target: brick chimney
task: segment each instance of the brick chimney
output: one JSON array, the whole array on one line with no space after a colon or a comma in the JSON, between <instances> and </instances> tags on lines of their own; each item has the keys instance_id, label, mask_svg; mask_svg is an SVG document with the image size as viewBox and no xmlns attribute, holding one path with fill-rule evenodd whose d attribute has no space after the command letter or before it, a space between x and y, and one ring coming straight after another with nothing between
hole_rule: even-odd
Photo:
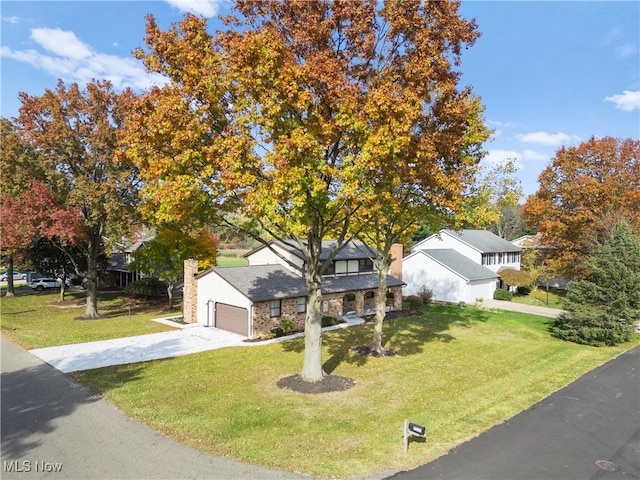
<instances>
[{"instance_id":1,"label":"brick chimney","mask_svg":"<svg viewBox=\"0 0 640 480\"><path fill-rule=\"evenodd\" d=\"M186 323L197 323L197 285L195 277L198 272L198 260L191 258L184 260L184 274L183 297L183 321Z\"/></svg>"},{"instance_id":2,"label":"brick chimney","mask_svg":"<svg viewBox=\"0 0 640 480\"><path fill-rule=\"evenodd\" d=\"M403 244L396 243L391 246L390 253L391 258L390 275L402 281L402 268L403 248Z\"/></svg>"}]
</instances>

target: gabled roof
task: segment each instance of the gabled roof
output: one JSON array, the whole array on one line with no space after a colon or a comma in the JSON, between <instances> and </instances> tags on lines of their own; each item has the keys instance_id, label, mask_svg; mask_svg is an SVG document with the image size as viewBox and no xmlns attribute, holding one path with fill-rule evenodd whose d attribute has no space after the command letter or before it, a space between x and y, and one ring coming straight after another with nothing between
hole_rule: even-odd
<instances>
[{"instance_id":1,"label":"gabled roof","mask_svg":"<svg viewBox=\"0 0 640 480\"><path fill-rule=\"evenodd\" d=\"M277 299L298 297L307 295L306 283L304 279L290 270L278 265L255 265L257 266L216 267L197 276L200 277L213 271L245 296L254 302ZM329 276L323 278L321 288L323 293L338 293L377 288L378 282L376 273L346 276ZM405 285L401 281L388 275L387 282L389 287Z\"/></svg>"},{"instance_id":2,"label":"gabled roof","mask_svg":"<svg viewBox=\"0 0 640 480\"><path fill-rule=\"evenodd\" d=\"M405 258L405 260L415 255L425 255L461 277L467 281L499 278L498 274L452 249L429 249L427 250L420 250Z\"/></svg>"},{"instance_id":3,"label":"gabled roof","mask_svg":"<svg viewBox=\"0 0 640 480\"><path fill-rule=\"evenodd\" d=\"M552 250L555 248L552 246L542 244L542 233L537 233L533 235L525 235L518 238L512 241L511 243L523 249L535 249L548 250Z\"/></svg>"},{"instance_id":4,"label":"gabled roof","mask_svg":"<svg viewBox=\"0 0 640 480\"><path fill-rule=\"evenodd\" d=\"M342 247L336 256L334 260L365 259L371 259L375 257L375 250L369 247L360 241L352 240ZM276 240L270 243L279 246L304 260L304 256L294 241L282 241ZM321 261L327 258L336 244L337 240L326 240L322 242L322 252L320 258ZM268 248L264 245L261 245L243 256L247 257L260 249Z\"/></svg>"},{"instance_id":5,"label":"gabled roof","mask_svg":"<svg viewBox=\"0 0 640 480\"><path fill-rule=\"evenodd\" d=\"M522 252L521 248L494 234L486 230L474 230L467 229L459 231L447 230L443 230L442 233L445 233L457 239L482 253L493 253L516 252Z\"/></svg>"}]
</instances>

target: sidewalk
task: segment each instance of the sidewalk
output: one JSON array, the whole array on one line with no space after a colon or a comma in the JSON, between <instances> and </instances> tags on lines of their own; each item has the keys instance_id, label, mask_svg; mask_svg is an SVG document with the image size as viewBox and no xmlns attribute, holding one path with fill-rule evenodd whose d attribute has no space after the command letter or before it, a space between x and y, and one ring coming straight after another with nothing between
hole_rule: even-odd
<instances>
[{"instance_id":1,"label":"sidewalk","mask_svg":"<svg viewBox=\"0 0 640 480\"><path fill-rule=\"evenodd\" d=\"M247 342L246 337L216 328L197 325L175 326L179 329L172 331L100 341L35 349L29 352L64 373L100 368L108 366L134 363L180 356L227 347L256 346L279 342L303 336L302 333L259 342ZM346 323L323 329L324 331L344 328L365 322L357 317L345 317Z\"/></svg>"},{"instance_id":2,"label":"sidewalk","mask_svg":"<svg viewBox=\"0 0 640 480\"><path fill-rule=\"evenodd\" d=\"M554 318L558 317L563 310L539 306L530 305L507 301L489 299L483 301L482 306L484 308L493 309L497 309L520 312Z\"/></svg>"}]
</instances>

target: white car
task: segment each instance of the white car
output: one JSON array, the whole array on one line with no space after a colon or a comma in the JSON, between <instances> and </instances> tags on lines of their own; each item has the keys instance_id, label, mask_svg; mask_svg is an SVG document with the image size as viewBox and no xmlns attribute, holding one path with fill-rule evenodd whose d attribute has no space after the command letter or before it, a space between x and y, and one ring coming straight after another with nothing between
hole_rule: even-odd
<instances>
[{"instance_id":1,"label":"white car","mask_svg":"<svg viewBox=\"0 0 640 480\"><path fill-rule=\"evenodd\" d=\"M13 279L16 280L22 280L26 279L26 274L17 271L13 271ZM0 275L0 281L7 281L8 277L7 273L3 273L5 274Z\"/></svg>"},{"instance_id":2,"label":"white car","mask_svg":"<svg viewBox=\"0 0 640 480\"><path fill-rule=\"evenodd\" d=\"M62 283L60 280L52 278L40 278L36 279L29 283L29 287L38 291L42 291L48 288L60 288Z\"/></svg>"}]
</instances>

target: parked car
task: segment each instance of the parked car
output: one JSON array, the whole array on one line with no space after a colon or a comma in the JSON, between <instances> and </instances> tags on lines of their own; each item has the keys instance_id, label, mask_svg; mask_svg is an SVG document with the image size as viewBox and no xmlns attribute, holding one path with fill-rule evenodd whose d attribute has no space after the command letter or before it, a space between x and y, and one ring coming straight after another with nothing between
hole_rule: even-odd
<instances>
[{"instance_id":1,"label":"parked car","mask_svg":"<svg viewBox=\"0 0 640 480\"><path fill-rule=\"evenodd\" d=\"M22 280L26 279L26 274L21 272L13 271L13 279L16 280ZM8 277L7 273L3 273L5 274L0 275L0 281L7 281Z\"/></svg>"},{"instance_id":2,"label":"parked car","mask_svg":"<svg viewBox=\"0 0 640 480\"><path fill-rule=\"evenodd\" d=\"M62 283L59 279L49 278L39 278L29 283L29 287L38 291L42 291L48 288L60 288Z\"/></svg>"}]
</instances>

